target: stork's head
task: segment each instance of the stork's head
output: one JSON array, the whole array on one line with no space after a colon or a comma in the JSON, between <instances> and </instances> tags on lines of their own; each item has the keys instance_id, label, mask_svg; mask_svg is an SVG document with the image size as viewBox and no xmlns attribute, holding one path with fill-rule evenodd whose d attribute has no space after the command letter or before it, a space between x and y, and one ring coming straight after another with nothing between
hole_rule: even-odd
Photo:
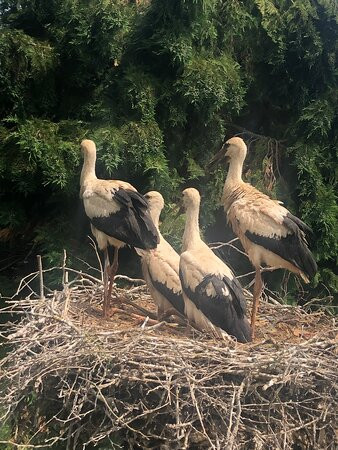
<instances>
[{"instance_id":1,"label":"stork's head","mask_svg":"<svg viewBox=\"0 0 338 450\"><path fill-rule=\"evenodd\" d=\"M81 141L81 151L84 157L85 158L92 155L93 156L97 155L96 154L96 146L93 140L85 139Z\"/></svg>"},{"instance_id":2,"label":"stork's head","mask_svg":"<svg viewBox=\"0 0 338 450\"><path fill-rule=\"evenodd\" d=\"M186 210L191 207L199 207L200 203L200 195L197 189L193 188L188 188L184 190L183 190L182 194L183 200L183 206L185 210Z\"/></svg>"},{"instance_id":3,"label":"stork's head","mask_svg":"<svg viewBox=\"0 0 338 450\"><path fill-rule=\"evenodd\" d=\"M160 214L164 206L164 200L162 196L159 192L155 191L150 191L144 195L148 203L149 211L152 219L156 226L158 226Z\"/></svg>"},{"instance_id":4,"label":"stork's head","mask_svg":"<svg viewBox=\"0 0 338 450\"><path fill-rule=\"evenodd\" d=\"M208 165L210 168L220 163L229 163L233 160L239 160L242 162L244 161L247 153L247 147L245 143L242 138L238 137L232 137L225 142L220 150L211 160Z\"/></svg>"}]
</instances>

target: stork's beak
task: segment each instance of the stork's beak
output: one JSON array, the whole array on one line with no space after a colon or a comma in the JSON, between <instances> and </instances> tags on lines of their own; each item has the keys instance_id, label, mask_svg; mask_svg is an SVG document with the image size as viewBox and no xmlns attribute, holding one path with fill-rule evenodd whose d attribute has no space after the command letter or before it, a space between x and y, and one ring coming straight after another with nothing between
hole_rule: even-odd
<instances>
[{"instance_id":1,"label":"stork's beak","mask_svg":"<svg viewBox=\"0 0 338 450\"><path fill-rule=\"evenodd\" d=\"M178 216L179 216L185 213L185 210L183 204L181 205L180 206L178 210Z\"/></svg>"},{"instance_id":2,"label":"stork's beak","mask_svg":"<svg viewBox=\"0 0 338 450\"><path fill-rule=\"evenodd\" d=\"M226 143L225 142L219 152L214 155L214 156L210 161L207 166L208 169L212 169L217 165L221 163L227 163L229 159L229 157L225 155L227 150L228 144Z\"/></svg>"},{"instance_id":3,"label":"stork's beak","mask_svg":"<svg viewBox=\"0 0 338 450\"><path fill-rule=\"evenodd\" d=\"M177 216L179 216L185 213L185 207L184 209L183 199L181 198L178 202L178 209Z\"/></svg>"}]
</instances>

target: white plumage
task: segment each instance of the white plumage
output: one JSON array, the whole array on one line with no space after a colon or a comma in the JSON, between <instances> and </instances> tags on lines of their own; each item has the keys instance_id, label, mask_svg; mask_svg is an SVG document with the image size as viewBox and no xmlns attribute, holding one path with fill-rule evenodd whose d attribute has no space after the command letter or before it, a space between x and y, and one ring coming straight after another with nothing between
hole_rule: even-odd
<instances>
[{"instance_id":1,"label":"white plumage","mask_svg":"<svg viewBox=\"0 0 338 450\"><path fill-rule=\"evenodd\" d=\"M196 189L190 188L183 191L183 201L186 212L186 223L184 232L182 253L180 259L180 275L185 305L185 313L187 317L198 329L208 331L219 337L223 336L224 331L241 342L247 342L251 340L251 333L250 326L246 317L246 304L242 289L239 283L228 266L214 254L212 250L201 240L199 229L199 218L200 195Z\"/></svg>"},{"instance_id":2,"label":"white plumage","mask_svg":"<svg viewBox=\"0 0 338 450\"><path fill-rule=\"evenodd\" d=\"M94 142L90 140L83 140L81 145L84 161L80 181L80 196L83 200L84 207L91 224L91 229L100 249L104 251L105 260L104 273L104 314L107 316L113 281L118 267L118 249L126 244L144 249L156 248L159 238L158 233L150 217L147 202L130 183L118 180L102 180L97 178L95 173L96 153L96 147ZM114 246L114 257L112 266L110 266L108 251L108 245ZM111 282L108 288L109 277Z\"/></svg>"},{"instance_id":3,"label":"white plumage","mask_svg":"<svg viewBox=\"0 0 338 450\"><path fill-rule=\"evenodd\" d=\"M248 183L243 182L242 177L243 164L247 153L247 146L240 137L233 137L227 141L211 162L211 164L224 160L230 162L229 169L223 191L222 201L227 218L233 230L237 235L256 270L251 325L254 334L255 323L259 300L263 286L260 266L264 264L276 268L285 268L300 276L306 283L315 274L317 267L313 257L308 248L305 234L311 232L310 228L303 222L292 214L276 200L271 199Z\"/></svg>"},{"instance_id":4,"label":"white plumage","mask_svg":"<svg viewBox=\"0 0 338 450\"><path fill-rule=\"evenodd\" d=\"M148 202L150 215L158 231L159 237L159 242L155 250L144 250L136 249L141 258L142 269L144 277L153 299L158 308L158 317L161 321L165 317L177 312L181 315L184 315L184 304L181 285L179 277L179 255L163 237L160 232L159 227L159 220L161 212L164 206L164 201L162 196L159 192L151 191L144 195Z\"/></svg>"}]
</instances>

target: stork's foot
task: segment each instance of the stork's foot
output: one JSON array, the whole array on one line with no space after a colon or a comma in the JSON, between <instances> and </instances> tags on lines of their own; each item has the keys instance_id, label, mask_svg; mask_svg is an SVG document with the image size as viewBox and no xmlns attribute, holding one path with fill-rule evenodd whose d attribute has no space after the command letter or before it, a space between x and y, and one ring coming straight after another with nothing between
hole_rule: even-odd
<instances>
[{"instance_id":1,"label":"stork's foot","mask_svg":"<svg viewBox=\"0 0 338 450\"><path fill-rule=\"evenodd\" d=\"M124 306L120 298L113 298L108 301L110 302L103 302L103 315L105 319L108 319L115 314L119 312L124 312Z\"/></svg>"}]
</instances>

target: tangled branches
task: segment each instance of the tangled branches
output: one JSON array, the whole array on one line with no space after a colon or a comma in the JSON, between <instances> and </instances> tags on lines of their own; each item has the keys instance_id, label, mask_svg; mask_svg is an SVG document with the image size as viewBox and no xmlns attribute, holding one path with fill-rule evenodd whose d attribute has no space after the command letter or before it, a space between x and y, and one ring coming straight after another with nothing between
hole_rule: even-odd
<instances>
[{"instance_id":1,"label":"tangled branches","mask_svg":"<svg viewBox=\"0 0 338 450\"><path fill-rule=\"evenodd\" d=\"M264 159L263 164L263 175L264 185L269 193L274 187L276 183L277 178L281 178L280 167L281 149L284 147L285 141L276 139L271 137L255 133L235 124L228 124L231 128L238 132L237 134L247 140L249 147L257 141L264 142L267 148L267 152Z\"/></svg>"},{"instance_id":2,"label":"tangled branches","mask_svg":"<svg viewBox=\"0 0 338 450\"><path fill-rule=\"evenodd\" d=\"M260 322L261 333L258 340L250 345L215 341L176 324L135 325L133 316L127 308L125 316L117 312L108 322L101 319L99 306L101 285L83 275L61 291L44 297L13 301L5 310L21 314L21 320L1 334L10 345L8 356L1 361L0 374L2 420L8 423L14 431L10 441L14 445L25 444L25 448L37 446L51 446L58 442L66 449L88 448L100 442L111 448L174 449L268 449L291 449L298 444L302 448L334 448L334 423L337 410L335 352L335 323L323 314L308 315L297 308L263 304ZM116 290L119 296L123 295L132 303L150 307L151 303L143 285L126 290ZM270 333L270 329L279 330L277 334Z\"/></svg>"}]
</instances>

